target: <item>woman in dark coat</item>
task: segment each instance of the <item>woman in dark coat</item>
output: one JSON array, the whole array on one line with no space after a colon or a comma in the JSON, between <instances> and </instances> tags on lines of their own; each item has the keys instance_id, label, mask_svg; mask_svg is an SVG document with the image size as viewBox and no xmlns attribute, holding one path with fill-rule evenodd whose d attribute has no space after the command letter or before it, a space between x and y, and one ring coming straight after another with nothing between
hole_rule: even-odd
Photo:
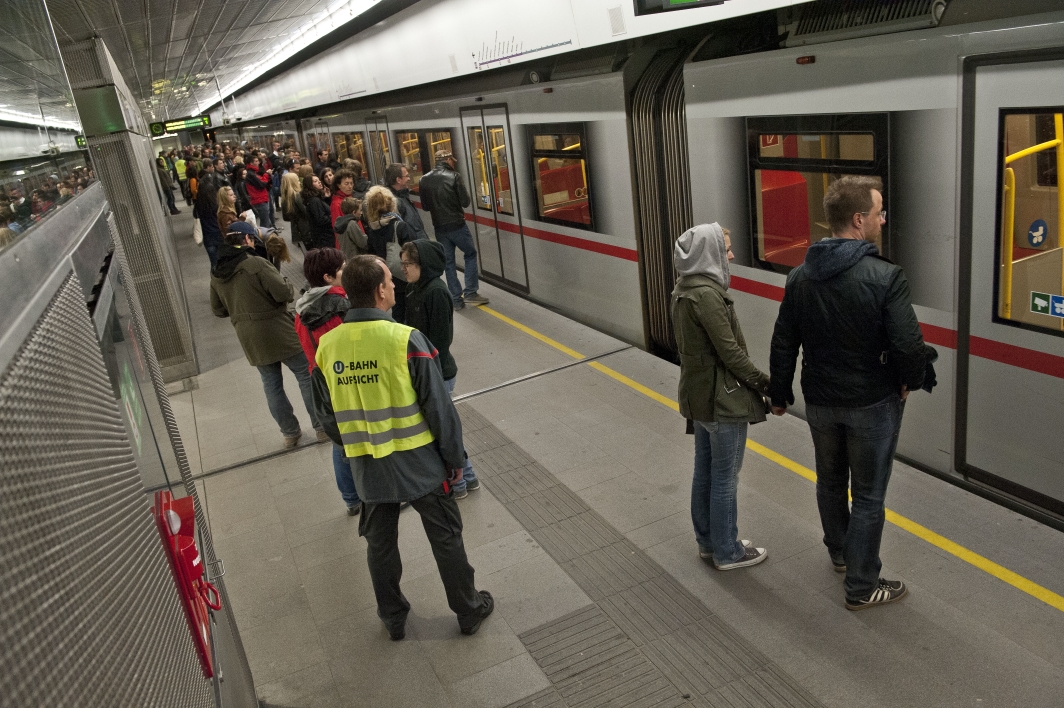
<instances>
[{"instance_id":1,"label":"woman in dark coat","mask_svg":"<svg viewBox=\"0 0 1064 708\"><path fill-rule=\"evenodd\" d=\"M235 210L238 215L251 210L251 206L245 181L246 169L243 165L235 165L232 174L232 185L235 196Z\"/></svg>"},{"instance_id":2,"label":"woman in dark coat","mask_svg":"<svg viewBox=\"0 0 1064 708\"><path fill-rule=\"evenodd\" d=\"M364 208L364 213L368 224L367 237L369 253L387 259L387 244L394 239L401 246L416 239L416 235L412 228L402 220L396 212L396 199L388 188L374 185L367 193ZM392 318L398 322L405 322L405 305L407 284L404 279L393 273L396 302L392 309Z\"/></svg>"},{"instance_id":3,"label":"woman in dark coat","mask_svg":"<svg viewBox=\"0 0 1064 708\"><path fill-rule=\"evenodd\" d=\"M303 204L307 211L308 231L307 248L334 248L337 243L333 232L329 201L324 195L321 182L317 176L310 175L304 179L304 187L301 195Z\"/></svg>"},{"instance_id":4,"label":"woman in dark coat","mask_svg":"<svg viewBox=\"0 0 1064 708\"><path fill-rule=\"evenodd\" d=\"M195 206L195 216L200 219L203 238L203 245L206 250L210 260L212 271L216 264L218 251L223 242L223 237L217 217L218 206L217 197L217 190L204 185L204 188L198 190Z\"/></svg>"}]
</instances>

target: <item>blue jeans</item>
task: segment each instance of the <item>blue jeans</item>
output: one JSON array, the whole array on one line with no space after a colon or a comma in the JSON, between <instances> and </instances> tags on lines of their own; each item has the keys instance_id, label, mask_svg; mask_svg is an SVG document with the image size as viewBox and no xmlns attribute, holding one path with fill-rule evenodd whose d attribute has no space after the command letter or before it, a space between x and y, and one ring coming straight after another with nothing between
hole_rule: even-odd
<instances>
[{"instance_id":1,"label":"blue jeans","mask_svg":"<svg viewBox=\"0 0 1064 708\"><path fill-rule=\"evenodd\" d=\"M824 542L833 560L844 560L847 566L845 585L846 599L853 601L867 597L877 586L881 564L879 553L885 517L884 502L899 434L904 404L898 395L892 395L878 403L860 408L830 407L806 404L807 418L814 443L817 473L816 496L824 534ZM848 502L848 491L852 492L852 510Z\"/></svg>"},{"instance_id":2,"label":"blue jeans","mask_svg":"<svg viewBox=\"0 0 1064 708\"><path fill-rule=\"evenodd\" d=\"M219 245L214 243L209 244L205 240L203 244L210 261L211 270L213 270L217 262L217 256Z\"/></svg>"},{"instance_id":3,"label":"blue jeans","mask_svg":"<svg viewBox=\"0 0 1064 708\"><path fill-rule=\"evenodd\" d=\"M333 443L333 459L334 473L337 486L345 503L349 507L359 504L360 500L353 479L353 475L343 447Z\"/></svg>"},{"instance_id":4,"label":"blue jeans","mask_svg":"<svg viewBox=\"0 0 1064 708\"><path fill-rule=\"evenodd\" d=\"M732 423L706 422L694 421L695 459L691 499L691 514L697 542L702 553L711 551L716 564L724 564L741 559L745 554L744 546L738 538L736 493L738 473L743 461L748 426L746 422Z\"/></svg>"},{"instance_id":5,"label":"blue jeans","mask_svg":"<svg viewBox=\"0 0 1064 708\"><path fill-rule=\"evenodd\" d=\"M260 227L273 227L272 210L269 201L256 205L252 205L251 209L255 215Z\"/></svg>"},{"instance_id":6,"label":"blue jeans","mask_svg":"<svg viewBox=\"0 0 1064 708\"><path fill-rule=\"evenodd\" d=\"M479 285L477 262L477 255L472 236L465 223L453 230L445 231L437 229L435 233L436 240L444 246L446 279L449 290L457 305L463 295L473 295L477 293ZM455 250L456 248L464 254L464 269L465 287L463 291L457 276Z\"/></svg>"},{"instance_id":7,"label":"blue jeans","mask_svg":"<svg viewBox=\"0 0 1064 708\"><path fill-rule=\"evenodd\" d=\"M466 452L465 462L463 470L463 480L452 487L456 491L462 491L466 489L467 484L477 480L467 453ZM456 377L451 378L444 381L449 394L453 394L456 381Z\"/></svg>"},{"instance_id":8,"label":"blue jeans","mask_svg":"<svg viewBox=\"0 0 1064 708\"><path fill-rule=\"evenodd\" d=\"M311 379L305 354L301 352L281 362L256 367L259 371L271 415L278 424L283 435L287 437L292 437L300 433L300 425L283 387L282 364L290 369L296 377L304 403L315 429L320 428L314 410L311 388Z\"/></svg>"}]
</instances>

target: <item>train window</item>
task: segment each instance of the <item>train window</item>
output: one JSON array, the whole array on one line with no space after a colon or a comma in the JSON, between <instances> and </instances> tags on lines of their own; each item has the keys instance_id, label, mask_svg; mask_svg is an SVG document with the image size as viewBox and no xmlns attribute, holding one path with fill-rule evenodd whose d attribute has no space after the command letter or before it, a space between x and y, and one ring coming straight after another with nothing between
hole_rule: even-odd
<instances>
[{"instance_id":1,"label":"train window","mask_svg":"<svg viewBox=\"0 0 1064 708\"><path fill-rule=\"evenodd\" d=\"M429 153L433 159L433 167L435 167L435 154L440 151L453 152L451 130L440 130L438 131L428 131L426 135L427 139Z\"/></svg>"},{"instance_id":2,"label":"train window","mask_svg":"<svg viewBox=\"0 0 1064 708\"><path fill-rule=\"evenodd\" d=\"M399 163L407 167L410 177L409 187L414 194L419 193L419 182L424 173L419 137L417 132L412 131L408 132L396 131L396 137L399 153Z\"/></svg>"},{"instance_id":3,"label":"train window","mask_svg":"<svg viewBox=\"0 0 1064 708\"><path fill-rule=\"evenodd\" d=\"M747 119L748 158L751 193L751 222L756 256L761 267L784 272L802 263L809 246L831 235L823 205L823 198L831 183L847 174L878 177L886 204L888 179L888 137L889 119L887 114L846 114L836 115L760 117ZM889 224L877 243L880 251L887 255Z\"/></svg>"},{"instance_id":4,"label":"train window","mask_svg":"<svg viewBox=\"0 0 1064 708\"><path fill-rule=\"evenodd\" d=\"M514 214L509 165L508 161L505 131L502 126L487 126L489 136L492 178L497 212L511 216Z\"/></svg>"},{"instance_id":5,"label":"train window","mask_svg":"<svg viewBox=\"0 0 1064 708\"><path fill-rule=\"evenodd\" d=\"M475 194L474 201L479 209L491 212L491 196L488 178L488 163L482 127L473 127L468 129L469 144L471 148L471 155L473 177L472 182Z\"/></svg>"},{"instance_id":6,"label":"train window","mask_svg":"<svg viewBox=\"0 0 1064 708\"><path fill-rule=\"evenodd\" d=\"M587 158L587 143L583 124L530 125L528 131L533 181L536 197L537 218L549 222L590 230L594 229L590 197Z\"/></svg>"},{"instance_id":7,"label":"train window","mask_svg":"<svg viewBox=\"0 0 1064 708\"><path fill-rule=\"evenodd\" d=\"M1064 332L1064 244L1061 237L1064 221L1057 176L1064 153L1064 107L1043 109L1006 109L1001 112L999 131L997 242L997 265L995 275L995 319L1041 330Z\"/></svg>"}]
</instances>

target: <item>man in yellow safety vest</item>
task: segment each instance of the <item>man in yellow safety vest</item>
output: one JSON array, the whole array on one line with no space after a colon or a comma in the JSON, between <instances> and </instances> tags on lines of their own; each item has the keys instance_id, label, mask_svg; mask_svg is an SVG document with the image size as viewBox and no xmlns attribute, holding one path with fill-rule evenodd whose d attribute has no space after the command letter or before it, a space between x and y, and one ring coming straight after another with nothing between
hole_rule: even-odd
<instances>
[{"instance_id":1,"label":"man in yellow safety vest","mask_svg":"<svg viewBox=\"0 0 1064 708\"><path fill-rule=\"evenodd\" d=\"M386 262L375 256L364 255L348 260L340 280L351 304L343 323L320 338L312 380L315 409L328 436L344 448L363 507L358 530L368 543L367 560L380 616L393 640L403 639L410 605L400 590L401 562L398 546L398 521L401 503L408 502L421 516L452 611L456 613L462 634L474 634L495 606L490 593L474 589L474 571L468 562L462 537L462 519L449 485L462 479L465 458L460 420L445 385L436 349L420 331L394 322L387 313L395 302L394 287Z\"/></svg>"}]
</instances>

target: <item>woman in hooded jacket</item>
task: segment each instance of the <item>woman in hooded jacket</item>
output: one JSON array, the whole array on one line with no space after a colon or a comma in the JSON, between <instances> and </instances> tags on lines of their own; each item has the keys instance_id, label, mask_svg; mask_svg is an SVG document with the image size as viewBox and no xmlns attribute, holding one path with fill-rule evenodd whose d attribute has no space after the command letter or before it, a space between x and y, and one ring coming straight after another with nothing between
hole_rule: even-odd
<instances>
[{"instance_id":1,"label":"woman in hooded jacket","mask_svg":"<svg viewBox=\"0 0 1064 708\"><path fill-rule=\"evenodd\" d=\"M335 247L336 241L332 226L329 200L323 192L321 182L317 176L312 175L304 178L301 197L307 213L308 227L308 239L305 244L309 248L326 248Z\"/></svg>"},{"instance_id":2,"label":"woman in hooded jacket","mask_svg":"<svg viewBox=\"0 0 1064 708\"><path fill-rule=\"evenodd\" d=\"M309 250L304 259L304 274L311 287L295 304L296 314L295 327L308 362L310 373L316 366L316 353L321 337L341 324L346 313L350 306L340 282L345 259L339 250L331 248ZM354 484L352 473L342 446L333 444L333 456L334 474L338 488L351 516L357 515L361 508L361 502Z\"/></svg>"},{"instance_id":3,"label":"woman in hooded jacket","mask_svg":"<svg viewBox=\"0 0 1064 708\"><path fill-rule=\"evenodd\" d=\"M369 227L366 232L368 253L387 260L387 245L394 240L401 246L416 239L416 235L412 228L404 222L396 212L397 205L396 198L388 188L379 185L371 188L367 193L363 208L366 221ZM392 309L392 318L398 322L405 322L405 306L406 284L404 279L397 277L393 274L396 302Z\"/></svg>"},{"instance_id":4,"label":"woman in hooded jacket","mask_svg":"<svg viewBox=\"0 0 1064 708\"><path fill-rule=\"evenodd\" d=\"M251 211L251 205L247 190L246 177L246 168L242 164L234 165L232 173L232 185L235 197L235 210L237 214L242 214L247 211Z\"/></svg>"},{"instance_id":5,"label":"woman in hooded jacket","mask_svg":"<svg viewBox=\"0 0 1064 708\"><path fill-rule=\"evenodd\" d=\"M766 420L764 398L770 378L751 362L728 289L730 285L729 261L733 259L729 234L716 223L698 225L681 235L674 247L674 266L679 277L672 295L671 309L681 367L678 397L681 414L692 422L695 438L695 460L691 499L692 519L700 557L721 571L756 565L767 557L767 551L738 538L736 488L744 452L748 425Z\"/></svg>"}]
</instances>

